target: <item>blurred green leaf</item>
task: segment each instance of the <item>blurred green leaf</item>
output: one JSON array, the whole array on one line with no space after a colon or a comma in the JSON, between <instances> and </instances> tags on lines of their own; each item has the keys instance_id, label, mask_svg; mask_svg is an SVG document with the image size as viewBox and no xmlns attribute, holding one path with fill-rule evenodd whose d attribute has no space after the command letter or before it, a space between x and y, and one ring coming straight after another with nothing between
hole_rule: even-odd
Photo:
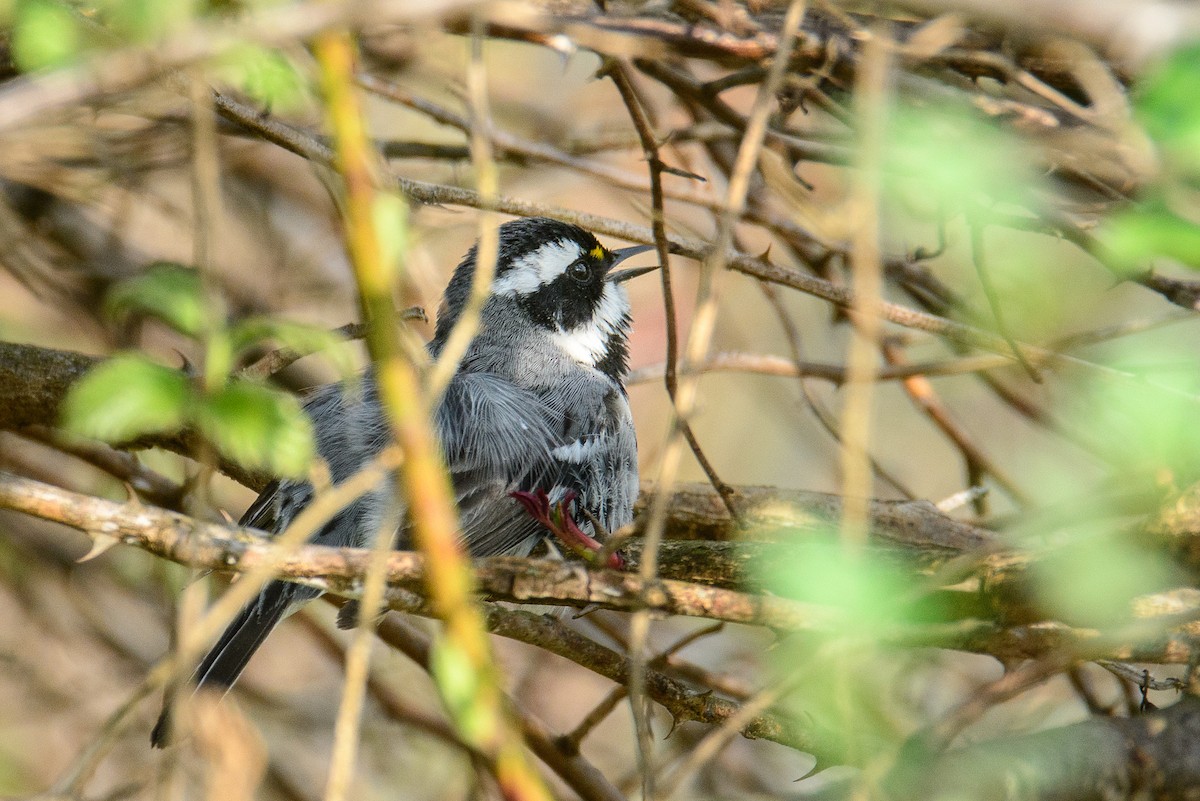
<instances>
[{"instance_id":1,"label":"blurred green leaf","mask_svg":"<svg viewBox=\"0 0 1200 801\"><path fill-rule=\"evenodd\" d=\"M1200 269L1200 226L1175 214L1159 204L1152 203L1120 212L1107 219L1098 237L1103 249L1102 255L1114 268L1129 272L1147 269L1146 262L1157 257L1169 258L1193 269Z\"/></svg>"},{"instance_id":2,"label":"blurred green leaf","mask_svg":"<svg viewBox=\"0 0 1200 801\"><path fill-rule=\"evenodd\" d=\"M274 111L289 111L305 107L310 97L309 85L305 77L287 57L279 52L248 44L242 44L231 49L220 59L217 70L220 78Z\"/></svg>"},{"instance_id":3,"label":"blurred green leaf","mask_svg":"<svg viewBox=\"0 0 1200 801\"><path fill-rule=\"evenodd\" d=\"M60 66L78 58L83 44L83 38L78 21L70 9L63 5L46 0L21 0L16 7L15 24L12 36L12 52L14 61L22 71L32 71Z\"/></svg>"},{"instance_id":4,"label":"blurred green leaf","mask_svg":"<svg viewBox=\"0 0 1200 801\"><path fill-rule=\"evenodd\" d=\"M198 3L194 0L101 0L100 9L104 20L109 28L129 40L143 42L155 39L182 28L196 16Z\"/></svg>"},{"instance_id":5,"label":"blurred green leaf","mask_svg":"<svg viewBox=\"0 0 1200 801\"><path fill-rule=\"evenodd\" d=\"M1092 440L1110 449L1109 460L1127 475L1158 475L1183 487L1200 479L1200 376L1200 360L1190 342L1180 342L1174 347L1160 347L1148 355L1135 340L1111 346L1104 360L1110 367L1139 377L1123 379L1105 375L1091 377L1077 397L1062 400L1075 424L1085 427Z\"/></svg>"},{"instance_id":6,"label":"blurred green leaf","mask_svg":"<svg viewBox=\"0 0 1200 801\"><path fill-rule=\"evenodd\" d=\"M1200 94L1200 44L1190 44L1174 52L1142 81L1134 98L1135 113L1142 122L1148 134L1162 147L1167 158L1183 169L1190 171L1200 170L1200 103L1196 102Z\"/></svg>"},{"instance_id":7,"label":"blurred green leaf","mask_svg":"<svg viewBox=\"0 0 1200 801\"><path fill-rule=\"evenodd\" d=\"M884 181L885 189L893 199L920 205L935 203L951 215L978 205L986 207L996 201L1032 206L1037 178L1030 168L1030 158L1020 141L1009 132L999 128L967 108L902 104L894 110L886 139Z\"/></svg>"},{"instance_id":8,"label":"blurred green leaf","mask_svg":"<svg viewBox=\"0 0 1200 801\"><path fill-rule=\"evenodd\" d=\"M300 478L305 475L314 455L314 438L311 421L295 397L266 387L245 382L237 382L227 386L199 403L196 413L196 422L208 440L225 456L249 468L265 470L275 475Z\"/></svg>"},{"instance_id":9,"label":"blurred green leaf","mask_svg":"<svg viewBox=\"0 0 1200 801\"><path fill-rule=\"evenodd\" d=\"M73 385L64 403L63 426L69 432L110 442L123 442L145 434L177 430L184 425L190 394L190 386L185 374L152 362L140 355L127 354L117 356L99 365Z\"/></svg>"},{"instance_id":10,"label":"blurred green leaf","mask_svg":"<svg viewBox=\"0 0 1200 801\"><path fill-rule=\"evenodd\" d=\"M143 274L120 283L109 292L106 298L106 308L110 315L120 318L136 312L157 318L176 330L193 337L199 337L210 325L212 313L205 295L201 277L196 270L172 263L161 262L152 266Z\"/></svg>"},{"instance_id":11,"label":"blurred green leaf","mask_svg":"<svg viewBox=\"0 0 1200 801\"><path fill-rule=\"evenodd\" d=\"M910 583L907 577L893 566L878 559L870 552L850 553L834 535L820 536L809 533L803 536L790 557L776 560L764 567L761 576L764 585L774 594L806 602L824 605L840 611L849 624L862 627L866 631L877 626L903 620L906 612L900 600L907 596Z\"/></svg>"},{"instance_id":12,"label":"blurred green leaf","mask_svg":"<svg viewBox=\"0 0 1200 801\"><path fill-rule=\"evenodd\" d=\"M1187 579L1170 565L1165 555L1145 548L1118 532L1101 531L1076 538L1035 562L1033 568L1040 596L1059 618L1073 625L1109 626L1129 620L1133 615L1132 603L1135 598L1175 586Z\"/></svg>"},{"instance_id":13,"label":"blurred green leaf","mask_svg":"<svg viewBox=\"0 0 1200 801\"><path fill-rule=\"evenodd\" d=\"M234 351L239 353L254 346L270 341L303 355L320 353L329 359L343 376L349 376L354 370L353 359L345 346L346 340L336 333L323 328L305 324L260 317L252 317L238 322L229 333Z\"/></svg>"},{"instance_id":14,"label":"blurred green leaf","mask_svg":"<svg viewBox=\"0 0 1200 801\"><path fill-rule=\"evenodd\" d=\"M224 386L229 380L234 363L235 355L228 329L221 327L211 331L205 342L206 346L204 360L204 387L209 388Z\"/></svg>"}]
</instances>

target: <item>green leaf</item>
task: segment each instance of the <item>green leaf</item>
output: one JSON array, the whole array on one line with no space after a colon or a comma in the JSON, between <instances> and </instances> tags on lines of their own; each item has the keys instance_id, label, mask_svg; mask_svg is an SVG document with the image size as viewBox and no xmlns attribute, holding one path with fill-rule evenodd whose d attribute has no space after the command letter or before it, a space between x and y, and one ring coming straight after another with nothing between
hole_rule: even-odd
<instances>
[{"instance_id":1,"label":"green leaf","mask_svg":"<svg viewBox=\"0 0 1200 801\"><path fill-rule=\"evenodd\" d=\"M101 0L102 17L110 28L132 41L149 41L182 28L196 16L197 0Z\"/></svg>"},{"instance_id":2,"label":"green leaf","mask_svg":"<svg viewBox=\"0 0 1200 801\"><path fill-rule=\"evenodd\" d=\"M295 397L266 387L245 382L238 382L229 385L201 402L197 407L196 422L208 440L225 456L249 468L265 470L275 475L298 478L304 476L314 456L314 439L312 423Z\"/></svg>"},{"instance_id":3,"label":"green leaf","mask_svg":"<svg viewBox=\"0 0 1200 801\"><path fill-rule=\"evenodd\" d=\"M1195 103L1200 94L1200 44L1191 44L1174 52L1142 81L1134 99L1135 114L1142 122L1147 132L1164 149L1166 156L1187 170L1200 170L1200 104Z\"/></svg>"},{"instance_id":4,"label":"green leaf","mask_svg":"<svg viewBox=\"0 0 1200 801\"><path fill-rule=\"evenodd\" d=\"M897 600L908 595L909 583L907 577L869 552L849 553L833 531L823 534L809 532L785 539L796 543L791 553L763 566L761 577L763 584L774 594L828 607L838 612L842 618L866 633L882 625L891 625L906 618L906 610Z\"/></svg>"},{"instance_id":5,"label":"green leaf","mask_svg":"<svg viewBox=\"0 0 1200 801\"><path fill-rule=\"evenodd\" d=\"M106 310L112 316L119 319L132 313L140 313L157 318L176 330L193 337L201 335L211 324L212 310L205 296L202 279L196 270L172 263L162 262L153 265L143 274L122 282L109 292L106 299Z\"/></svg>"},{"instance_id":6,"label":"green leaf","mask_svg":"<svg viewBox=\"0 0 1200 801\"><path fill-rule=\"evenodd\" d=\"M1090 529L1085 535L1077 537L1034 563L1034 575L1037 581L1038 593L1059 618L1070 624L1103 627L1127 621L1135 616L1135 600L1139 597L1186 583L1187 577L1174 570L1164 555L1142 546L1116 532L1093 533ZM1094 520L1089 528L1097 528ZM1060 528L1055 536L1063 536Z\"/></svg>"},{"instance_id":7,"label":"green leaf","mask_svg":"<svg viewBox=\"0 0 1200 801\"><path fill-rule=\"evenodd\" d=\"M16 19L12 37L12 52L15 63L22 71L32 71L60 66L77 58L83 45L83 39L79 24L69 9L62 5L45 0L22 0L16 10Z\"/></svg>"},{"instance_id":8,"label":"green leaf","mask_svg":"<svg viewBox=\"0 0 1200 801\"><path fill-rule=\"evenodd\" d=\"M217 70L220 79L232 85L274 111L289 111L303 108L310 99L309 85L304 76L286 56L279 52L248 44L243 44L229 50L220 60Z\"/></svg>"},{"instance_id":9,"label":"green leaf","mask_svg":"<svg viewBox=\"0 0 1200 801\"><path fill-rule=\"evenodd\" d=\"M1106 222L1098 237L1102 248L1101 256L1115 268L1128 272L1147 269L1146 262L1157 257L1169 258L1193 269L1200 269L1200 225L1183 218L1158 204L1151 203L1139 208L1130 209L1115 215Z\"/></svg>"},{"instance_id":10,"label":"green leaf","mask_svg":"<svg viewBox=\"0 0 1200 801\"><path fill-rule=\"evenodd\" d=\"M1066 416L1085 428L1095 442L1109 450L1109 458L1127 477L1138 474L1168 476L1177 486L1186 486L1200 479L1200 426L1195 425L1200 416L1200 361L1191 342L1186 340L1159 346L1148 355L1142 344L1135 339L1111 344L1102 361L1122 372L1134 374L1137 378L1115 378L1100 374L1089 379L1077 396L1065 395L1060 404Z\"/></svg>"},{"instance_id":11,"label":"green leaf","mask_svg":"<svg viewBox=\"0 0 1200 801\"><path fill-rule=\"evenodd\" d=\"M974 205L988 205L998 200L1027 207L1034 204L1033 188L1038 181L1029 168L1030 159L1018 139L966 107L901 105L893 111L885 147L884 186L892 197L924 204L932 200L951 214Z\"/></svg>"},{"instance_id":12,"label":"green leaf","mask_svg":"<svg viewBox=\"0 0 1200 801\"><path fill-rule=\"evenodd\" d=\"M190 385L185 375L135 354L117 356L97 366L72 387L64 403L63 426L69 432L114 443L130 440L142 435L177 430L183 426L190 395Z\"/></svg>"},{"instance_id":13,"label":"green leaf","mask_svg":"<svg viewBox=\"0 0 1200 801\"><path fill-rule=\"evenodd\" d=\"M262 317L251 317L237 323L229 333L234 351L239 353L269 340L303 355L319 353L329 358L339 372L344 376L350 375L355 368L348 349L344 347L346 340L335 332L316 326Z\"/></svg>"}]
</instances>

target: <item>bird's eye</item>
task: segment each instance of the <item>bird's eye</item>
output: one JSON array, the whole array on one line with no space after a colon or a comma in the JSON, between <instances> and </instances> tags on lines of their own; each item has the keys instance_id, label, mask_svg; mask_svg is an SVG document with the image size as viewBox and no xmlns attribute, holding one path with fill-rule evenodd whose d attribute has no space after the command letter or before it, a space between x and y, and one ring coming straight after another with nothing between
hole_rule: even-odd
<instances>
[{"instance_id":1,"label":"bird's eye","mask_svg":"<svg viewBox=\"0 0 1200 801\"><path fill-rule=\"evenodd\" d=\"M580 259L568 266L567 271L571 278L580 283L587 283L591 276L592 271L590 266L585 259Z\"/></svg>"}]
</instances>

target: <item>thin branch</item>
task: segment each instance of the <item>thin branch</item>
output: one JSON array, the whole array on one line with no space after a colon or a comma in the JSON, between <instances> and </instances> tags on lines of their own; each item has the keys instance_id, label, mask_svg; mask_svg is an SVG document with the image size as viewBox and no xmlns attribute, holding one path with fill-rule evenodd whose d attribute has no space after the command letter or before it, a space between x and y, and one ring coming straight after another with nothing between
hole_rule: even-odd
<instances>
[{"instance_id":1,"label":"thin branch","mask_svg":"<svg viewBox=\"0 0 1200 801\"><path fill-rule=\"evenodd\" d=\"M991 476L1000 487L1021 506L1030 506L1029 496L1017 486L1016 482L991 459L983 451L970 435L957 423L950 411L941 400L928 379L921 375L914 375L903 379L902 386L912 401L959 450L970 471L977 471ZM882 347L884 355L890 365L904 367L903 351L894 341L884 340Z\"/></svg>"},{"instance_id":2,"label":"thin branch","mask_svg":"<svg viewBox=\"0 0 1200 801\"><path fill-rule=\"evenodd\" d=\"M367 343L374 367L383 409L397 444L402 448L405 461L395 486L413 525L413 540L428 558L427 588L436 612L447 623L446 658L455 660L456 670L469 670L474 676L467 699L453 695L462 689L445 684L451 678L440 674L438 685L465 739L492 759L502 794L511 801L550 801L549 792L518 745L498 681L489 642L472 596L473 581L458 534L457 514L450 483L434 438L429 405L414 365L404 358L392 298L392 266L385 263L379 234L373 158L366 140L362 110L353 82L355 51L348 33L323 35L316 43L331 124L337 145L337 162L346 186L346 236L367 329ZM367 639L357 669L350 675L357 679L354 693L348 692L339 722L345 748L332 766L327 791L329 799L345 798L357 742L357 725L369 648ZM385 552L382 544L373 556L363 597L373 605L381 600ZM363 605L361 614L374 618L375 608Z\"/></svg>"},{"instance_id":3,"label":"thin branch","mask_svg":"<svg viewBox=\"0 0 1200 801\"><path fill-rule=\"evenodd\" d=\"M860 137L850 201L852 218L851 279L855 300L851 316L853 331L847 349L847 372L849 380L843 405L841 430L843 439L840 460L843 494L846 500L840 530L847 547L857 550L865 542L868 524L868 503L873 489L869 446L873 428L871 411L876 371L876 352L881 333L881 320L876 310L882 299L882 260L880 240L880 202L886 106L889 94L893 44L886 38L881 26L869 33L856 83L856 110Z\"/></svg>"},{"instance_id":4,"label":"thin branch","mask_svg":"<svg viewBox=\"0 0 1200 801\"><path fill-rule=\"evenodd\" d=\"M9 80L0 94L0 130L8 130L67 107L82 106L91 101L137 88L182 67L228 53L250 41L266 47L282 46L340 26L358 27L385 21L414 20L440 15L470 2L466 0L438 0L416 7L404 0L375 0L365 3L354 0L321 1L266 7L233 18L213 21L198 16L200 22L157 42L125 48L87 60L78 65Z\"/></svg>"},{"instance_id":5,"label":"thin branch","mask_svg":"<svg viewBox=\"0 0 1200 801\"><path fill-rule=\"evenodd\" d=\"M623 797L590 762L577 753L564 752L558 745L559 739L533 716L520 710L512 699L508 698L507 703L519 723L522 737L529 748L585 801L624 801ZM424 633L398 615L390 614L381 619L377 629L378 636L389 645L399 650L431 673L434 669L432 662L434 646Z\"/></svg>"},{"instance_id":6,"label":"thin branch","mask_svg":"<svg viewBox=\"0 0 1200 801\"><path fill-rule=\"evenodd\" d=\"M606 73L614 82L638 134L649 169L653 236L660 263L660 273L666 328L666 367L662 372L665 385L672 404L677 404L678 387L676 366L678 357L678 330L665 221L662 175L665 167L659 154L658 144L646 111L638 97L625 64L617 62L607 66ZM691 451L712 485L722 497L731 514L736 514L730 489L719 477L710 461L703 451L688 419L681 417L677 422Z\"/></svg>"},{"instance_id":7,"label":"thin branch","mask_svg":"<svg viewBox=\"0 0 1200 801\"><path fill-rule=\"evenodd\" d=\"M850 291L831 282L727 248L723 261L730 269L758 279L785 286L820 298L842 308L851 308L855 301ZM217 94L215 103L219 113L256 131L265 139L308 159L327 165L332 164L332 154L326 146L305 132L270 118L224 95ZM998 354L1012 354L1012 346L1001 337L969 325L888 302L881 302L877 310L883 319L901 326L920 330ZM548 216L578 225L593 232L635 242L653 243L653 232L649 228L592 214L503 196L496 197L495 211L518 216ZM478 194L471 190L409 179L389 172L384 181L415 201L432 205L457 205L480 208L484 205ZM1113 379L1138 380L1136 376L1109 367L1023 343L1017 343L1026 361L1054 367L1078 367ZM702 261L714 252L713 245L668 234L672 253Z\"/></svg>"}]
</instances>

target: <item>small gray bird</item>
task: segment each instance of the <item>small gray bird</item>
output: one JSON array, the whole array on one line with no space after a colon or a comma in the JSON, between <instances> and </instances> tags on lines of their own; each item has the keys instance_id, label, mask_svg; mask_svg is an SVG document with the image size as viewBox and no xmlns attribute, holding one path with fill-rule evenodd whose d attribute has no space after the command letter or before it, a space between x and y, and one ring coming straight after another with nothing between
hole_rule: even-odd
<instances>
[{"instance_id":1,"label":"small gray bird","mask_svg":"<svg viewBox=\"0 0 1200 801\"><path fill-rule=\"evenodd\" d=\"M656 266L613 271L613 267L649 246L609 250L582 228L547 218L527 218L501 225L495 274L476 335L435 411L434 424L454 487L464 543L473 556L527 555L549 532L525 507L536 492L563 506L584 533L599 539L593 520L609 533L629 523L639 487L635 431L623 381L627 372L630 307L621 283ZM354 392L336 383L316 390L304 404L315 426L318 450L337 484L355 473L386 446L391 436L369 373ZM283 618L320 594L317 589L275 580L233 620L192 676L196 687L230 688L268 634ZM315 544L365 547L377 532L395 489L383 485L343 509L311 539ZM247 510L239 523L274 533L282 532L313 496L313 487L304 481L274 481ZM476 265L477 247L472 247L455 271L445 291L430 352L438 357L467 301ZM151 736L153 746L164 747L169 737L169 708L165 707ZM411 545L406 523L400 524L398 548Z\"/></svg>"}]
</instances>

